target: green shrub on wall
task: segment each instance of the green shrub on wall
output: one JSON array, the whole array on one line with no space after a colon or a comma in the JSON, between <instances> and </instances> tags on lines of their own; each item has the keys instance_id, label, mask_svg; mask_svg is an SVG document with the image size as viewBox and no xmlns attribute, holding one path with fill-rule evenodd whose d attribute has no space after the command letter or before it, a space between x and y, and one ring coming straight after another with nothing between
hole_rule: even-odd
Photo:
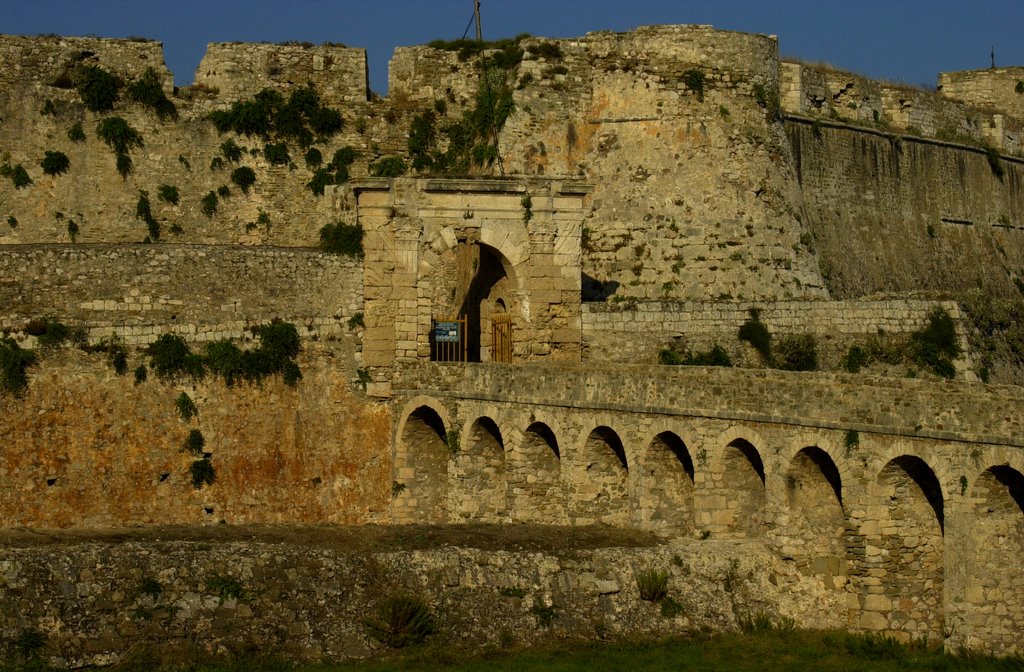
<instances>
[{"instance_id":1,"label":"green shrub on wall","mask_svg":"<svg viewBox=\"0 0 1024 672\"><path fill-rule=\"evenodd\" d=\"M241 166L233 171L231 175L231 180L244 194L248 194L249 190L256 181L256 176L253 169L247 166Z\"/></svg>"},{"instance_id":2,"label":"green shrub on wall","mask_svg":"<svg viewBox=\"0 0 1024 672\"><path fill-rule=\"evenodd\" d=\"M160 379L170 379L183 375L200 378L205 374L205 365L202 358L192 353L187 343L179 336L171 334L164 334L153 343L148 346L146 351L150 358L150 366Z\"/></svg>"},{"instance_id":3,"label":"green shrub on wall","mask_svg":"<svg viewBox=\"0 0 1024 672\"><path fill-rule=\"evenodd\" d=\"M205 440L200 430L196 429L191 429L183 445L183 451L197 456L202 455L205 445Z\"/></svg>"},{"instance_id":4,"label":"green shrub on wall","mask_svg":"<svg viewBox=\"0 0 1024 672\"><path fill-rule=\"evenodd\" d=\"M784 370L797 371L813 371L817 369L817 358L816 341L811 334L785 336L779 338L775 347L775 358L777 367Z\"/></svg>"},{"instance_id":5,"label":"green shrub on wall","mask_svg":"<svg viewBox=\"0 0 1024 672\"><path fill-rule=\"evenodd\" d=\"M8 177L16 189L20 189L25 188L33 184L33 181L23 166L20 163L13 167L6 163L0 166L0 176Z\"/></svg>"},{"instance_id":6,"label":"green shrub on wall","mask_svg":"<svg viewBox=\"0 0 1024 672\"><path fill-rule=\"evenodd\" d=\"M240 146L231 139L227 139L220 146L221 152L224 158L228 161L236 164L241 158L243 150Z\"/></svg>"},{"instance_id":7,"label":"green shrub on wall","mask_svg":"<svg viewBox=\"0 0 1024 672\"><path fill-rule=\"evenodd\" d=\"M202 488L205 485L211 485L215 483L216 479L216 474L212 462L206 457L193 461L190 467L190 473L193 486L197 490Z\"/></svg>"},{"instance_id":8,"label":"green shrub on wall","mask_svg":"<svg viewBox=\"0 0 1024 672\"><path fill-rule=\"evenodd\" d=\"M771 343L771 335L766 327L760 320L760 309L752 308L748 310L749 316L748 320L740 327L738 334L739 339L748 343L758 352L765 363L770 363L772 360Z\"/></svg>"},{"instance_id":9,"label":"green shrub on wall","mask_svg":"<svg viewBox=\"0 0 1024 672\"><path fill-rule=\"evenodd\" d=\"M39 163L45 175L58 176L68 171L70 167L70 160L63 152L57 151L46 151L43 160Z\"/></svg>"},{"instance_id":10,"label":"green shrub on wall","mask_svg":"<svg viewBox=\"0 0 1024 672\"><path fill-rule=\"evenodd\" d=\"M114 116L102 119L97 126L97 136L102 140L117 154L127 154L130 150L144 145L142 136L121 117Z\"/></svg>"},{"instance_id":11,"label":"green shrub on wall","mask_svg":"<svg viewBox=\"0 0 1024 672\"><path fill-rule=\"evenodd\" d=\"M911 337L913 358L919 365L926 367L936 374L946 378L953 378L957 372L953 360L960 356L961 350L957 340L953 319L946 310L940 307L933 310L928 317L928 324L920 330L914 333Z\"/></svg>"},{"instance_id":12,"label":"green shrub on wall","mask_svg":"<svg viewBox=\"0 0 1024 672\"><path fill-rule=\"evenodd\" d=\"M36 363L37 357L33 351L21 348L12 338L3 335L0 339L0 392L17 396L21 396L27 387L28 381L26 371L29 367Z\"/></svg>"},{"instance_id":13,"label":"green shrub on wall","mask_svg":"<svg viewBox=\"0 0 1024 672\"><path fill-rule=\"evenodd\" d=\"M360 224L351 225L340 223L328 224L321 228L319 235L320 243L319 247L322 251L356 257L362 257L364 252L362 243L364 232Z\"/></svg>"},{"instance_id":14,"label":"green shrub on wall","mask_svg":"<svg viewBox=\"0 0 1024 672\"><path fill-rule=\"evenodd\" d=\"M400 595L389 598L381 606L376 619L368 619L365 623L372 637L390 648L403 648L422 644L438 629L428 605L421 599L417 597Z\"/></svg>"},{"instance_id":15,"label":"green shrub on wall","mask_svg":"<svg viewBox=\"0 0 1024 672\"><path fill-rule=\"evenodd\" d=\"M178 113L175 104L167 98L157 74L153 67L148 67L140 79L130 84L126 90L128 99L151 109L161 121L178 119Z\"/></svg>"},{"instance_id":16,"label":"green shrub on wall","mask_svg":"<svg viewBox=\"0 0 1024 672\"><path fill-rule=\"evenodd\" d=\"M77 122L68 129L67 138L73 142L83 142L86 138L81 122Z\"/></svg>"},{"instance_id":17,"label":"green shrub on wall","mask_svg":"<svg viewBox=\"0 0 1024 672\"><path fill-rule=\"evenodd\" d=\"M158 187L157 192L157 196L160 201L174 205L178 205L180 198L178 188L175 186L163 184Z\"/></svg>"},{"instance_id":18,"label":"green shrub on wall","mask_svg":"<svg viewBox=\"0 0 1024 672\"><path fill-rule=\"evenodd\" d=\"M287 144L283 143L269 143L264 146L263 154L265 158L270 164L279 166L286 165L290 162L290 155L288 149Z\"/></svg>"},{"instance_id":19,"label":"green shrub on wall","mask_svg":"<svg viewBox=\"0 0 1024 672\"><path fill-rule=\"evenodd\" d=\"M398 177L405 174L408 169L407 165L401 157L393 156L387 156L369 165L370 174L375 177L387 177L389 178Z\"/></svg>"},{"instance_id":20,"label":"green shrub on wall","mask_svg":"<svg viewBox=\"0 0 1024 672\"><path fill-rule=\"evenodd\" d=\"M658 360L660 364L667 365L710 366L731 367L733 364L727 352L720 345L716 344L710 350L691 354L688 350L682 353L670 348L662 349L659 353Z\"/></svg>"},{"instance_id":21,"label":"green shrub on wall","mask_svg":"<svg viewBox=\"0 0 1024 672\"><path fill-rule=\"evenodd\" d=\"M237 101L227 110L216 110L208 116L220 133L234 132L239 135L256 136L268 139L275 139L283 143L294 142L303 148L309 147L315 139L325 140L341 131L343 124L342 115L336 110L322 106L315 88L310 85L293 91L286 101L280 92L267 88L256 94L253 99L246 101Z\"/></svg>"},{"instance_id":22,"label":"green shrub on wall","mask_svg":"<svg viewBox=\"0 0 1024 672\"><path fill-rule=\"evenodd\" d=\"M87 109L94 112L102 112L111 110L118 99L121 87L121 82L117 77L97 66L84 65L76 68L71 77L76 89Z\"/></svg>"},{"instance_id":23,"label":"green shrub on wall","mask_svg":"<svg viewBox=\"0 0 1024 672\"><path fill-rule=\"evenodd\" d=\"M208 218L212 218L217 211L218 203L218 198L217 193L211 190L201 199L200 204L202 213Z\"/></svg>"}]
</instances>

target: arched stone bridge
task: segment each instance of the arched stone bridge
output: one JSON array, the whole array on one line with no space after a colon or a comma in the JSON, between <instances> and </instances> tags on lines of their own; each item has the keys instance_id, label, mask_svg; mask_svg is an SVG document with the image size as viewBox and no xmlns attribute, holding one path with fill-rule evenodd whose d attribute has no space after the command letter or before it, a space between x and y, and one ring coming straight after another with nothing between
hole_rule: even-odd
<instances>
[{"instance_id":1,"label":"arched stone bridge","mask_svg":"<svg viewBox=\"0 0 1024 672\"><path fill-rule=\"evenodd\" d=\"M1017 388L824 374L730 369L647 367L625 368L422 364L402 368L395 376L394 485L393 515L396 522L519 521L552 524L602 523L645 528L693 538L744 538L761 540L803 575L820 578L826 588L845 593L849 627L1002 652L1023 651L1024 611L1024 394Z\"/></svg>"}]
</instances>

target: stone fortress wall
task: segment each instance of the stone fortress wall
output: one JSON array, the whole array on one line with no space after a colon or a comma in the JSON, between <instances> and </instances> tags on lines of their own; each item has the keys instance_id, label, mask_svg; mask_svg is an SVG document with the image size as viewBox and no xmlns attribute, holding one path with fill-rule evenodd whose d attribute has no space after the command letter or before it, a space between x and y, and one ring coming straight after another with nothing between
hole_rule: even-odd
<instances>
[{"instance_id":1,"label":"stone fortress wall","mask_svg":"<svg viewBox=\"0 0 1024 672\"><path fill-rule=\"evenodd\" d=\"M1020 101L1004 94L998 97L991 95L991 85L984 86L993 79L984 75L987 71L973 71L966 73L940 73L938 92L917 86L875 80L826 66L785 60L780 65L782 108L789 114L830 119L943 140L986 143L1007 154L1019 155L1023 151L1021 133L1024 128L1024 111ZM1002 85L994 87L1001 92L1007 85L1013 95L1012 71L1003 70L998 78Z\"/></svg>"},{"instance_id":2,"label":"stone fortress wall","mask_svg":"<svg viewBox=\"0 0 1024 672\"><path fill-rule=\"evenodd\" d=\"M177 333L196 341L240 336L246 327L276 319L292 322L312 335L348 333L347 321L363 310L361 263L349 258L304 249L232 246L83 244L79 245L35 245L22 248L0 247L0 329L18 334L28 322L48 315L88 329L92 341L116 334L132 345L149 343L164 333Z\"/></svg>"},{"instance_id":3,"label":"stone fortress wall","mask_svg":"<svg viewBox=\"0 0 1024 672\"><path fill-rule=\"evenodd\" d=\"M725 349L734 365L756 367L762 365L754 349L735 338L739 328L749 319L751 310L757 310L760 320L773 336L813 335L817 342L819 370L841 370L841 360L852 345L864 346L867 339L880 336L906 334L919 330L927 324L929 314L937 308L945 309L958 324L960 342L966 342L960 308L956 302L901 298L888 300L815 301L782 301L766 303L647 302L595 303L584 304L582 315L584 356L587 360L636 364L656 363L660 350L667 348L688 349L691 353L706 351L717 345ZM968 361L958 362L958 370L970 369Z\"/></svg>"},{"instance_id":4,"label":"stone fortress wall","mask_svg":"<svg viewBox=\"0 0 1024 672\"><path fill-rule=\"evenodd\" d=\"M985 69L938 73L938 90L946 96L983 108L992 108L1019 120L1024 118L1024 80L1024 67L998 67Z\"/></svg>"},{"instance_id":5,"label":"stone fortress wall","mask_svg":"<svg viewBox=\"0 0 1024 672\"><path fill-rule=\"evenodd\" d=\"M255 140L217 133L205 116L269 85L286 92L311 80L344 115L345 130L321 148L325 157L347 144L359 151L354 177L383 155L404 155L411 118L443 99L452 119L473 102L474 64L429 46L396 50L387 100L367 96L365 52L338 46L212 45L194 85L177 90L178 121L164 123L135 105L116 108L146 139L126 180L116 175L113 154L94 135L100 116L84 110L75 92L52 85L69 63L84 57L130 80L152 65L171 94L174 86L155 43L90 39L2 37L0 41L0 150L36 181L23 190L0 178L0 328L21 338L25 321L48 314L89 329L93 341L115 332L139 346L170 330L196 341L245 336L246 327L278 317L296 322L304 336L303 381L294 390L277 381L229 388L217 381L135 383L115 375L97 354L45 354L23 399L0 397L4 450L0 471L0 520L4 527L273 522L411 522L425 509L452 520L606 521L751 545L739 562L768 554L782 581L749 603L820 624L821 608L850 627L939 640L955 624L949 643L1012 653L1023 617L1017 568L1004 565L1020 556L1020 438L1018 388L764 371L647 368L585 371L579 367L431 366L389 372L390 405L368 399L360 389L361 329L346 322L364 309L364 265L310 251L322 223L358 216L343 188L315 198L303 187L312 175L294 146L291 166L268 166ZM1019 120L1007 109L1002 121L964 106L804 66L779 65L775 39L682 25L559 40L561 59L528 56L514 71L516 110L500 136L505 171L517 175L582 178L595 186L579 236L584 297L633 299L582 306L579 333L588 357L646 362L669 340L681 335L694 348L734 334L748 307L760 307L773 332L830 335L838 350L848 337L913 330L936 302L904 297L923 288L940 297L978 284L1008 297L1024 274L1020 161L960 142L969 137L1013 153ZM210 167L229 136L247 149L241 161L258 172L248 196L233 188L211 219L199 212L200 196L229 182L231 166ZM219 475L216 486L194 490L180 446L190 428L202 428ZM148 191L165 232L159 245L137 245L147 228L133 216L140 188ZM416 216L382 200L377 215L407 243L417 238ZM70 175L43 177L38 160L52 148L70 155ZM178 418L173 401L183 390L196 398L201 415L187 423ZM156 201L159 184L179 186L179 206ZM34 561L8 558L15 584ZM65 139L76 120L83 123L85 143ZM971 542L971 533L1001 540L999 548ZM419 357L422 343L410 337L401 345ZM80 226L76 244L66 230L71 218ZM720 582L718 564L701 574ZM503 209L521 218L513 196ZM200 600L182 583L181 600Z\"/></svg>"},{"instance_id":6,"label":"stone fortress wall","mask_svg":"<svg viewBox=\"0 0 1024 672\"><path fill-rule=\"evenodd\" d=\"M506 173L579 176L595 184L593 216L584 223L584 295L598 299L613 295L649 300L778 300L825 297L828 291L850 298L835 271L852 257L812 240L847 236L851 226L820 218L860 221L863 197L839 193L840 208L810 213L800 204L833 202L844 185L804 179L818 155L816 144L793 140L799 119L790 118L788 139L771 117L777 99L786 115L816 116L822 126L805 129L827 145L834 135L877 144L890 130L963 137L984 137L1009 153L1013 143L993 141L983 112L966 105L985 102L975 95L960 102L932 95L905 107L894 88L851 75L794 63L779 63L774 38L718 31L706 26L647 27L627 34L598 33L556 42L563 54L558 60L528 53L514 73L516 110L500 136ZM389 98L367 101L365 52L341 46L213 44L197 74L197 85L178 89L179 121L163 123L138 106L121 103L115 111L141 132L146 145L132 153L135 170L125 181L116 176L113 153L94 137L99 116L83 109L75 92L51 85L85 51L89 59L131 81L152 64L170 91L172 79L162 62L159 43L79 38L0 38L8 84L0 94L2 148L12 164L24 164L36 183L22 190L0 179L0 219L14 216L17 226L0 225L0 244L69 242L68 220L76 221L79 242L139 242L147 228L133 216L140 190L147 190L164 239L187 243L301 246L314 244L322 222L349 217L346 204L329 195L315 198L304 186L313 176L297 148L291 148L293 166L272 166L261 156L262 140L217 134L205 116L268 86L287 92L310 81L316 83L324 100L339 107L346 123L342 133L320 148L326 161L338 147L351 146L360 154L352 174L364 175L371 160L406 152L405 140L412 117L444 100L451 121L473 102L478 77L473 59L460 61L456 52L423 47L398 48L392 61ZM901 144L940 155L940 165L980 167L965 172L971 191L1006 205L987 219L1011 230L1021 226L1014 163L1003 158L1009 179L989 185L981 182L986 155L965 146L905 138ZM900 222L935 209L935 197L957 198L962 190L945 188L960 176L917 170L904 182L890 181L889 188L903 187L880 214L900 212ZM927 275L937 288L954 291L970 283L994 244L964 231L963 274L939 254L941 272ZM247 151L241 162L255 169L258 179L248 196L230 184L231 163L211 170L221 142L231 137ZM60 177L43 176L37 165L45 151L59 149L69 155L72 172ZM913 236L886 237L893 255L920 255L920 231ZM232 191L210 219L200 212L200 197L225 185ZM879 168L869 162L879 149L836 166L877 180ZM160 184L177 185L182 197L177 206L156 199ZM841 132L849 120L873 126L876 111L885 130ZM80 144L66 140L66 130L81 120L87 139ZM958 205L949 205L936 219L963 220ZM699 93L686 80L694 71L703 76ZM48 100L56 105L57 114L41 114ZM1012 131L1014 116L1004 113L1004 126ZM183 229L177 236L166 231L173 222ZM256 226L262 213L271 223Z\"/></svg>"}]
</instances>

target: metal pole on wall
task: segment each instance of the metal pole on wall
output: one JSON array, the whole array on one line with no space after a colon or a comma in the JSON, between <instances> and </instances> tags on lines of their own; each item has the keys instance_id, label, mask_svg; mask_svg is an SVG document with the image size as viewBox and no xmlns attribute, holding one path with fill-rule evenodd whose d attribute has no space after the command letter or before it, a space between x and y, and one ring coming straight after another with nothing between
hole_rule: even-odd
<instances>
[{"instance_id":1,"label":"metal pole on wall","mask_svg":"<svg viewBox=\"0 0 1024 672\"><path fill-rule=\"evenodd\" d=\"M482 32L480 10L480 0L473 0L474 4L474 12L476 28L476 39L478 42L482 42Z\"/></svg>"}]
</instances>

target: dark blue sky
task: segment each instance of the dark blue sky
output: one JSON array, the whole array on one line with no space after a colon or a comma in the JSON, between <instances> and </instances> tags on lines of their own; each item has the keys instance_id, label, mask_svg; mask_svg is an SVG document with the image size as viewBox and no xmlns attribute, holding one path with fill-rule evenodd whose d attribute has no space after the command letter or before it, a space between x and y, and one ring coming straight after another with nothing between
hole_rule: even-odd
<instances>
[{"instance_id":1,"label":"dark blue sky","mask_svg":"<svg viewBox=\"0 0 1024 672\"><path fill-rule=\"evenodd\" d=\"M703 23L730 30L777 34L782 54L823 61L874 77L919 84L934 84L937 72L988 67L990 47L995 46L998 65L1024 65L1024 0L843 1L797 0L481 0L485 39L494 39L524 32L551 37L570 37L596 30L625 31L640 25L675 23ZM179 85L190 83L208 41L330 41L368 48L372 89L385 92L387 63L395 46L461 37L472 14L472 0L124 0L0 0L0 32L18 34L50 33L114 37L143 36L163 41L166 60Z\"/></svg>"}]
</instances>

